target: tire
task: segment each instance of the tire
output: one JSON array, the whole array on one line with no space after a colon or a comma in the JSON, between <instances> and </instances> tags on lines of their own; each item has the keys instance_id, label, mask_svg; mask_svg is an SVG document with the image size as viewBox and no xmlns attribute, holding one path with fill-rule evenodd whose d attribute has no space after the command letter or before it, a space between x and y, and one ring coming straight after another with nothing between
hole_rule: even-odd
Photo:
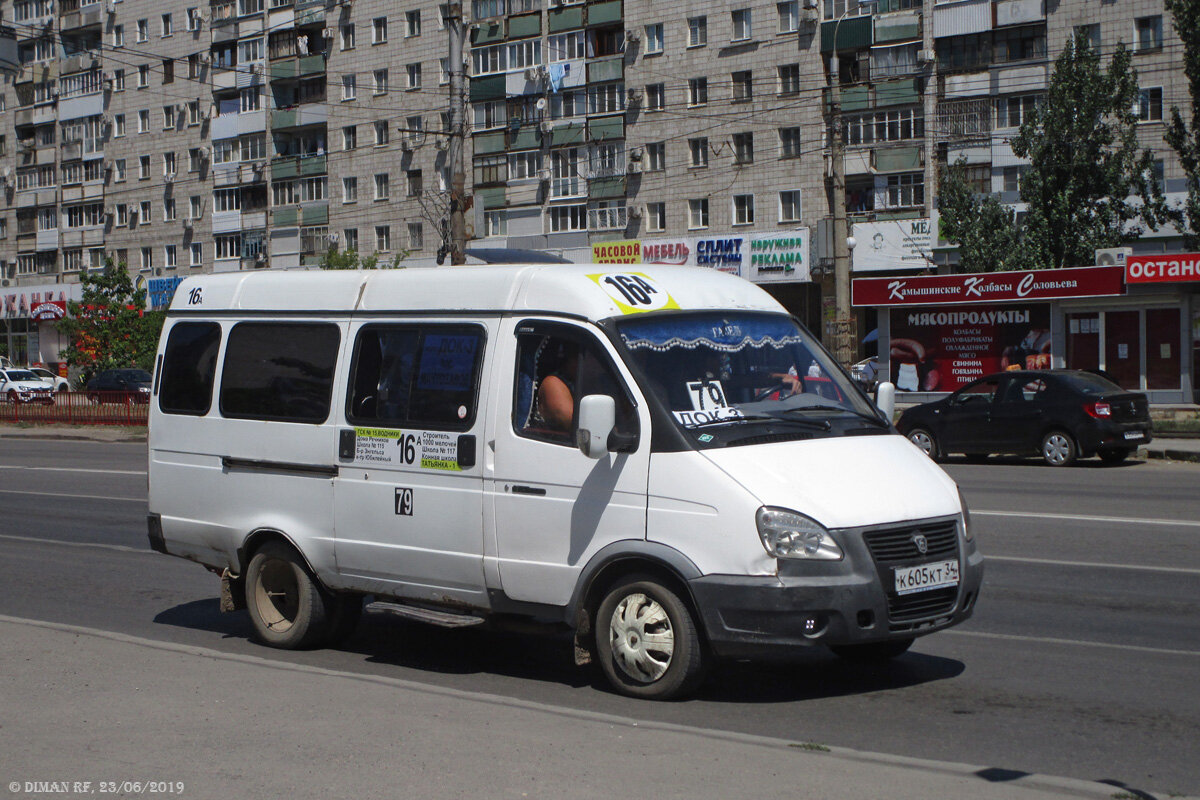
<instances>
[{"instance_id":1,"label":"tire","mask_svg":"<svg viewBox=\"0 0 1200 800\"><path fill-rule=\"evenodd\" d=\"M914 638L906 638L859 644L836 646L830 648L836 655L845 660L862 663L879 662L885 661L898 657L906 652L913 644Z\"/></svg>"},{"instance_id":2,"label":"tire","mask_svg":"<svg viewBox=\"0 0 1200 800\"><path fill-rule=\"evenodd\" d=\"M939 459L941 455L936 437L929 429L922 427L915 427L907 435L908 440L928 456L935 461Z\"/></svg>"},{"instance_id":3,"label":"tire","mask_svg":"<svg viewBox=\"0 0 1200 800\"><path fill-rule=\"evenodd\" d=\"M266 543L254 554L247 569L245 585L246 603L253 625L254 637L263 644L283 649L301 649L320 645L328 641L334 627L335 598L320 586L296 551L282 542L272 541Z\"/></svg>"},{"instance_id":4,"label":"tire","mask_svg":"<svg viewBox=\"0 0 1200 800\"><path fill-rule=\"evenodd\" d=\"M1098 455L1103 462L1107 464L1118 464L1124 462L1133 451L1129 448L1113 448L1109 449L1103 449L1098 451Z\"/></svg>"},{"instance_id":5,"label":"tire","mask_svg":"<svg viewBox=\"0 0 1200 800\"><path fill-rule=\"evenodd\" d=\"M693 615L684 601L673 591L649 576L635 575L623 578L610 588L599 606L594 627L597 652L602 670L612 686L622 694L645 699L666 700L678 697L694 690L703 680L706 659Z\"/></svg>"},{"instance_id":6,"label":"tire","mask_svg":"<svg viewBox=\"0 0 1200 800\"><path fill-rule=\"evenodd\" d=\"M1058 467L1070 466L1077 458L1078 450L1073 438L1070 434L1062 430L1054 430L1047 433L1043 438L1041 449L1041 454L1046 463L1051 466Z\"/></svg>"}]
</instances>

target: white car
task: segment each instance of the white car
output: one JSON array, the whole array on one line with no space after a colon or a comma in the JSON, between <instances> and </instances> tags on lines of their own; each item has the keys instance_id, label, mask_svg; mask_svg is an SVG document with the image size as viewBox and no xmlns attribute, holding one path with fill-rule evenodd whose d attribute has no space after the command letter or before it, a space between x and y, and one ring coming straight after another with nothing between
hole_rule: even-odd
<instances>
[{"instance_id":1,"label":"white car","mask_svg":"<svg viewBox=\"0 0 1200 800\"><path fill-rule=\"evenodd\" d=\"M54 403L52 389L32 372L26 369L2 369L0 373L0 398L8 402L19 403L40 402L48 405Z\"/></svg>"},{"instance_id":2,"label":"white car","mask_svg":"<svg viewBox=\"0 0 1200 800\"><path fill-rule=\"evenodd\" d=\"M70 383L64 378L47 369L39 367L32 367L28 369L43 382L51 388L53 392L65 392L70 391Z\"/></svg>"}]
</instances>

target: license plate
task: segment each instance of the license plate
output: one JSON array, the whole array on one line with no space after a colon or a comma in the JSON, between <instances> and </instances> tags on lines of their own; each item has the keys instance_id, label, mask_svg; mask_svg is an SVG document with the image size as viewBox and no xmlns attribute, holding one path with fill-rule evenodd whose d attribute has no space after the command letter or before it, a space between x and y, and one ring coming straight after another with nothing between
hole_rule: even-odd
<instances>
[{"instance_id":1,"label":"license plate","mask_svg":"<svg viewBox=\"0 0 1200 800\"><path fill-rule=\"evenodd\" d=\"M1124 433L1125 440L1140 439L1144 437L1144 433L1141 431L1128 431Z\"/></svg>"},{"instance_id":2,"label":"license plate","mask_svg":"<svg viewBox=\"0 0 1200 800\"><path fill-rule=\"evenodd\" d=\"M904 568L894 569L895 592L900 595L957 585L959 581L959 563L956 559Z\"/></svg>"}]
</instances>

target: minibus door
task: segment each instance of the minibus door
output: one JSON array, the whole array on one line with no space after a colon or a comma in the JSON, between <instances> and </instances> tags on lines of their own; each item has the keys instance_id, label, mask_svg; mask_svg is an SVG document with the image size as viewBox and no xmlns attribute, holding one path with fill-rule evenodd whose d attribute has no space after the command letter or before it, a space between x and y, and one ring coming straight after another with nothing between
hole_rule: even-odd
<instances>
[{"instance_id":1,"label":"minibus door","mask_svg":"<svg viewBox=\"0 0 1200 800\"><path fill-rule=\"evenodd\" d=\"M614 541L645 538L650 417L629 387L633 385L609 345L581 326L533 320L509 320L499 335L497 381L487 456L493 461L492 516L499 582L509 599L558 606L568 603L580 572L593 554ZM556 383L572 392L571 414L577 414L580 397L589 394L607 394L617 399L617 432L630 434L628 451L589 459L575 444L575 422L563 428L546 404L548 396L541 385Z\"/></svg>"},{"instance_id":2,"label":"minibus door","mask_svg":"<svg viewBox=\"0 0 1200 800\"><path fill-rule=\"evenodd\" d=\"M487 386L481 381L489 332L485 321L411 323L362 322L352 325L353 351L344 420L339 430L335 536L336 567L346 586L382 594L483 607L487 605L483 576L483 476L477 456L484 427L483 402Z\"/></svg>"}]
</instances>

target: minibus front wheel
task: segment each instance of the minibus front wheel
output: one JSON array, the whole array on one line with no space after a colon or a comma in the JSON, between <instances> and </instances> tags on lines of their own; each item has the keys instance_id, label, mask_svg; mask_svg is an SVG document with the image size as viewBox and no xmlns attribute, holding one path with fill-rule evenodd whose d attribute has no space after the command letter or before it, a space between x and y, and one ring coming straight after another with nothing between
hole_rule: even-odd
<instances>
[{"instance_id":1,"label":"minibus front wheel","mask_svg":"<svg viewBox=\"0 0 1200 800\"><path fill-rule=\"evenodd\" d=\"M620 580L609 589L598 608L595 626L598 659L607 679L621 694L648 699L667 700L687 693L699 686L704 674L704 656L702 643L693 615L687 605L677 593L650 576L632 575Z\"/></svg>"},{"instance_id":2,"label":"minibus front wheel","mask_svg":"<svg viewBox=\"0 0 1200 800\"><path fill-rule=\"evenodd\" d=\"M319 584L297 552L289 546L279 541L269 541L255 552L246 571L246 599L255 637L263 644L284 649L299 649L324 644L333 636L340 618L339 609L340 599L331 595Z\"/></svg>"}]
</instances>

